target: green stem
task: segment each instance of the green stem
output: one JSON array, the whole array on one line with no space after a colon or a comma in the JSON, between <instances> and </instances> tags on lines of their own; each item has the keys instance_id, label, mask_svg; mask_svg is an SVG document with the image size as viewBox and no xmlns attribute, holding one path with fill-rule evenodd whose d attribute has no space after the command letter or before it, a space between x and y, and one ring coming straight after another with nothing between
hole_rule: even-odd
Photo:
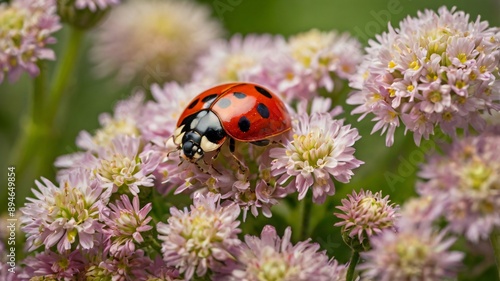
<instances>
[{"instance_id":1,"label":"green stem","mask_svg":"<svg viewBox=\"0 0 500 281\"><path fill-rule=\"evenodd\" d=\"M69 35L67 40L66 47L56 68L54 74L53 79L51 82L50 95L46 110L46 116L45 121L48 126L52 128L54 120L57 114L62 98L69 83L78 58L78 54L80 49L85 32L79 28L69 27Z\"/></svg>"},{"instance_id":2,"label":"green stem","mask_svg":"<svg viewBox=\"0 0 500 281\"><path fill-rule=\"evenodd\" d=\"M354 275L355 269L358 263L360 258L360 253L354 250L353 249L352 255L350 260L348 269L346 275L346 281L350 281L354 280Z\"/></svg>"},{"instance_id":3,"label":"green stem","mask_svg":"<svg viewBox=\"0 0 500 281\"><path fill-rule=\"evenodd\" d=\"M42 120L43 109L45 101L46 89L46 75L47 67L45 61L40 61L38 64L40 71L39 76L34 79L34 83L33 98L31 112L31 120L33 124L40 124Z\"/></svg>"},{"instance_id":4,"label":"green stem","mask_svg":"<svg viewBox=\"0 0 500 281\"><path fill-rule=\"evenodd\" d=\"M9 163L17 166L18 171L25 171L25 168L33 157L34 153L36 152L35 147L40 137L44 135L44 127L42 123L43 106L44 104L46 85L46 66L45 62L41 61L37 63L40 70L39 74L33 81L33 89L30 103L30 107L25 116L21 120L21 129L10 156Z\"/></svg>"},{"instance_id":5,"label":"green stem","mask_svg":"<svg viewBox=\"0 0 500 281\"><path fill-rule=\"evenodd\" d=\"M154 237L158 237L158 234L155 230L154 232L154 236L152 235L148 235L145 242L146 242L148 246L158 254L159 254L163 253L161 251L162 246Z\"/></svg>"},{"instance_id":6,"label":"green stem","mask_svg":"<svg viewBox=\"0 0 500 281\"><path fill-rule=\"evenodd\" d=\"M302 203L302 217L301 228L300 237L302 241L308 239L309 237L309 233L310 221L312 206L312 198L309 197L311 196L308 196L304 197L301 203Z\"/></svg>"},{"instance_id":7,"label":"green stem","mask_svg":"<svg viewBox=\"0 0 500 281\"><path fill-rule=\"evenodd\" d=\"M43 124L47 129L48 134L43 138L38 145L45 148L39 152L38 162L35 163L35 169L37 176L41 175L50 176L48 175L52 170L52 163L54 156L54 152L57 147L57 142L59 137L55 122L58 112L62 106L63 97L67 98L70 92L67 88L72 79L72 75L78 60L78 56L82 43L84 37L85 31L74 27L69 27L69 33L66 38L64 49L53 75L51 83L47 102L45 103Z\"/></svg>"},{"instance_id":8,"label":"green stem","mask_svg":"<svg viewBox=\"0 0 500 281\"><path fill-rule=\"evenodd\" d=\"M497 266L497 270L500 278L500 230L498 229L494 229L491 234L490 237L491 242L494 252Z\"/></svg>"}]
</instances>

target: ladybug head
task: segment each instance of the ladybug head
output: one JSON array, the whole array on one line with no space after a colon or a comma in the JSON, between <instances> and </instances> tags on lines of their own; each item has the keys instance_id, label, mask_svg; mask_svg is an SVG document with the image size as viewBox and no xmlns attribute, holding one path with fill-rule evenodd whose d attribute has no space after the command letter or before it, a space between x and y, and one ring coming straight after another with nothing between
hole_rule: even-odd
<instances>
[{"instance_id":1,"label":"ladybug head","mask_svg":"<svg viewBox=\"0 0 500 281\"><path fill-rule=\"evenodd\" d=\"M182 143L182 145L183 157L192 162L196 162L198 160L203 157L204 153L203 149L200 146L201 136L197 133L192 131L187 133L183 136Z\"/></svg>"}]
</instances>

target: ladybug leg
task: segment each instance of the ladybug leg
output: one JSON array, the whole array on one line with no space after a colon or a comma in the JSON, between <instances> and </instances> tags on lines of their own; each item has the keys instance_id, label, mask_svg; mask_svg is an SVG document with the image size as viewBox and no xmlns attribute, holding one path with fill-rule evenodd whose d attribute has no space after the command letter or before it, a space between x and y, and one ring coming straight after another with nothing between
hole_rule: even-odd
<instances>
[{"instance_id":1,"label":"ladybug leg","mask_svg":"<svg viewBox=\"0 0 500 281\"><path fill-rule=\"evenodd\" d=\"M194 163L197 167L202 173L209 174L209 172L204 169L200 166L198 162L194 162Z\"/></svg>"},{"instance_id":2,"label":"ladybug leg","mask_svg":"<svg viewBox=\"0 0 500 281\"><path fill-rule=\"evenodd\" d=\"M203 159L204 164L211 167L214 171L220 175L222 175L222 173L216 169L213 165L212 161L216 158L218 153L219 153L220 149L219 148L216 152L216 154L211 158L212 162L210 164L205 161L205 159Z\"/></svg>"},{"instance_id":3,"label":"ladybug leg","mask_svg":"<svg viewBox=\"0 0 500 281\"><path fill-rule=\"evenodd\" d=\"M235 154L234 156L235 146L235 140L232 138L230 138L229 149L230 147L230 153L233 158L234 159L235 159L238 164L240 172L242 172L242 174L246 174L247 170L247 169L239 159Z\"/></svg>"},{"instance_id":4,"label":"ladybug leg","mask_svg":"<svg viewBox=\"0 0 500 281\"><path fill-rule=\"evenodd\" d=\"M211 158L212 161L214 161L218 156L221 149L221 147L219 147L215 152L215 153Z\"/></svg>"}]
</instances>

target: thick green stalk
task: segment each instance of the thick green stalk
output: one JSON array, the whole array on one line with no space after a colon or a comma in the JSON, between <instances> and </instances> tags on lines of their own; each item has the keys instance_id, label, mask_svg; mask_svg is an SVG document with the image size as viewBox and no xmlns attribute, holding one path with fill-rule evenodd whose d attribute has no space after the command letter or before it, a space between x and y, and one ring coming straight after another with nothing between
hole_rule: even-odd
<instances>
[{"instance_id":1,"label":"thick green stalk","mask_svg":"<svg viewBox=\"0 0 500 281\"><path fill-rule=\"evenodd\" d=\"M46 132L42 122L43 108L45 98L46 82L45 84L46 76L46 67L45 62L41 61L38 64L40 71L39 75L33 80L33 89L30 101L30 107L25 116L21 120L21 129L10 156L9 163L16 166L19 171L23 171L33 157L33 155L36 150L35 145Z\"/></svg>"},{"instance_id":2,"label":"thick green stalk","mask_svg":"<svg viewBox=\"0 0 500 281\"><path fill-rule=\"evenodd\" d=\"M346 281L350 281L354 280L354 277L355 269L358 263L360 258L360 253L354 250L353 250L349 265L346 275Z\"/></svg>"},{"instance_id":3,"label":"thick green stalk","mask_svg":"<svg viewBox=\"0 0 500 281\"><path fill-rule=\"evenodd\" d=\"M498 229L494 229L491 234L490 237L491 242L494 252L497 266L497 270L500 278L500 230Z\"/></svg>"},{"instance_id":4,"label":"thick green stalk","mask_svg":"<svg viewBox=\"0 0 500 281\"><path fill-rule=\"evenodd\" d=\"M311 196L305 196L302 200L301 204L302 204L302 218L300 229L300 240L304 240L308 239L310 234L309 232L311 216L312 204L312 200Z\"/></svg>"},{"instance_id":5,"label":"thick green stalk","mask_svg":"<svg viewBox=\"0 0 500 281\"><path fill-rule=\"evenodd\" d=\"M27 196L35 178L38 176L35 172L35 160L38 155L39 149L39 144L42 139L48 135L48 131L46 127L43 123L43 106L45 102L46 94L46 78L47 70L45 61L39 61L38 64L40 71L39 75L33 79L33 88L30 94L28 105L28 109L20 120L20 130L12 148L10 152L9 158L7 163L16 167L16 171L24 176L18 178L17 183L17 199L19 204L22 204L25 197Z\"/></svg>"},{"instance_id":6,"label":"thick green stalk","mask_svg":"<svg viewBox=\"0 0 500 281\"><path fill-rule=\"evenodd\" d=\"M43 122L48 129L49 134L44 138L39 145L45 149L41 149L36 166L36 174L48 176L48 173L53 170L52 163L59 138L58 131L56 127L56 117L62 106L63 96L66 101L70 92L67 88L72 79L72 75L77 64L78 59L85 31L74 27L69 27L63 52L54 71L49 91L48 99L44 109Z\"/></svg>"},{"instance_id":7,"label":"thick green stalk","mask_svg":"<svg viewBox=\"0 0 500 281\"><path fill-rule=\"evenodd\" d=\"M46 97L46 80L47 66L44 61L40 61L38 64L40 71L39 76L34 79L33 100L31 106L31 122L34 124L41 124L42 121L43 109Z\"/></svg>"},{"instance_id":8,"label":"thick green stalk","mask_svg":"<svg viewBox=\"0 0 500 281\"><path fill-rule=\"evenodd\" d=\"M69 34L64 51L58 64L57 64L51 84L48 103L45 112L45 121L47 125L52 128L56 116L67 87L71 79L72 74L77 62L79 51L81 47L85 32L84 30L78 29L70 26L69 30Z\"/></svg>"}]
</instances>

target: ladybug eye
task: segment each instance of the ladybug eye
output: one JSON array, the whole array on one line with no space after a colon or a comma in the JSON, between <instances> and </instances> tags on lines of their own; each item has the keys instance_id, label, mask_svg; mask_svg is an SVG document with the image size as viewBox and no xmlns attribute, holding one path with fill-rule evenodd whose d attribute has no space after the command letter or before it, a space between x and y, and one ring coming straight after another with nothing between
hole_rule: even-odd
<instances>
[{"instance_id":1,"label":"ladybug eye","mask_svg":"<svg viewBox=\"0 0 500 281\"><path fill-rule=\"evenodd\" d=\"M197 153L201 154L202 153L202 149L200 147L197 151Z\"/></svg>"}]
</instances>

